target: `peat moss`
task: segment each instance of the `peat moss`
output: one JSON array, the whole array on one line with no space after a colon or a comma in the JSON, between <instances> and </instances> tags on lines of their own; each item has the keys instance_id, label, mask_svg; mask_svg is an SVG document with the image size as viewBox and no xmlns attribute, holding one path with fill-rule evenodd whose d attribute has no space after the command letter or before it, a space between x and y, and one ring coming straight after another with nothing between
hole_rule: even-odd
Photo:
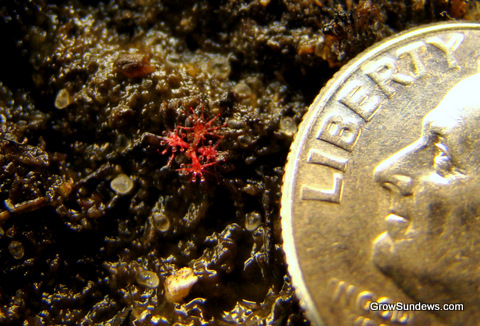
<instances>
[{"instance_id":1,"label":"peat moss","mask_svg":"<svg viewBox=\"0 0 480 326\"><path fill-rule=\"evenodd\" d=\"M12 1L1 7L0 32L4 56L0 83L0 201L0 325L153 325L250 324L301 325L308 324L293 294L282 253L279 223L280 188L286 156L297 125L318 91L341 65L376 41L413 25L447 19L478 19L480 10L475 1L410 1L245 0L181 1L125 0L98 4L92 1L36 1ZM221 155L204 169L205 181L193 181L185 168L193 158L181 150L165 153L165 138L169 133L190 130L200 114L215 127L216 137L198 140L195 149L213 147ZM165 299L164 281L185 266L193 270L198 279L181 303L172 303ZM128 176L129 191L115 191L114 185L119 176Z\"/></svg>"}]
</instances>

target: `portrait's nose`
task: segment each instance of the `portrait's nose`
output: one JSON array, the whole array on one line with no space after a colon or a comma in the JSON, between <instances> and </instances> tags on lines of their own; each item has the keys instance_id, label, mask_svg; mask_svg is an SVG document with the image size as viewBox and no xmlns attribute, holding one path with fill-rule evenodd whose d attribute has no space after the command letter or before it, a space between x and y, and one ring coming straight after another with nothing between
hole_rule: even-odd
<instances>
[{"instance_id":1,"label":"portrait's nose","mask_svg":"<svg viewBox=\"0 0 480 326\"><path fill-rule=\"evenodd\" d=\"M421 148L417 143L413 143L394 154L378 165L374 171L374 180L382 186L390 191L397 192L403 196L409 196L413 194L413 182L414 184L413 176L419 167L419 159L418 155Z\"/></svg>"}]
</instances>

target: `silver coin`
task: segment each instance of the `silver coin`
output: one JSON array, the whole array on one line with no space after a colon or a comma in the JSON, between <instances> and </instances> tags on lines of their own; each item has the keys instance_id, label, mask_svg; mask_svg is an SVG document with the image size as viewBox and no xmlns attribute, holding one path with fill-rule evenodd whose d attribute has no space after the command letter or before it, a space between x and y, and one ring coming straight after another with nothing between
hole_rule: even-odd
<instances>
[{"instance_id":1,"label":"silver coin","mask_svg":"<svg viewBox=\"0 0 480 326\"><path fill-rule=\"evenodd\" d=\"M284 248L296 293L312 322L317 325L480 325L480 49L480 25L471 23L444 23L425 27L400 34L367 50L344 67L320 93L309 109L297 133L289 155L282 193L282 221Z\"/></svg>"}]
</instances>

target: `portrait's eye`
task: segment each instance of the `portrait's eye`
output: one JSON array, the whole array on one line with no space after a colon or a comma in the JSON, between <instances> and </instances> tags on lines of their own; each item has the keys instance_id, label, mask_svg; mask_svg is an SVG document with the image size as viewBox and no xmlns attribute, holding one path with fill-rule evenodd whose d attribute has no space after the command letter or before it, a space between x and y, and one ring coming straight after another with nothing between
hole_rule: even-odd
<instances>
[{"instance_id":1,"label":"portrait's eye","mask_svg":"<svg viewBox=\"0 0 480 326\"><path fill-rule=\"evenodd\" d=\"M444 143L443 138L439 136L434 142L435 150L434 162L434 166L438 174L444 176L452 171L453 166L452 161L448 153L448 149Z\"/></svg>"}]
</instances>

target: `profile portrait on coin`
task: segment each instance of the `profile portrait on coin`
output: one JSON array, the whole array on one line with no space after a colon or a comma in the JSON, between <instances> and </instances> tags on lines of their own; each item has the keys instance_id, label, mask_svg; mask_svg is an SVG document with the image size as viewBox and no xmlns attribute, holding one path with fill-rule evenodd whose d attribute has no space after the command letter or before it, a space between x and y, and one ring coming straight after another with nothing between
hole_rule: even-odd
<instances>
[{"instance_id":1,"label":"profile portrait on coin","mask_svg":"<svg viewBox=\"0 0 480 326\"><path fill-rule=\"evenodd\" d=\"M380 163L374 170L374 180L387 191L391 201L386 220L386 231L376 238L373 245L373 261L377 268L390 278L409 296L416 301L427 303L464 303L464 312L441 311L434 313L443 321L456 324L478 324L480 320L480 294L480 79L480 72L462 80L452 87L434 109L427 113L423 118L421 135L418 139Z\"/></svg>"}]
</instances>

